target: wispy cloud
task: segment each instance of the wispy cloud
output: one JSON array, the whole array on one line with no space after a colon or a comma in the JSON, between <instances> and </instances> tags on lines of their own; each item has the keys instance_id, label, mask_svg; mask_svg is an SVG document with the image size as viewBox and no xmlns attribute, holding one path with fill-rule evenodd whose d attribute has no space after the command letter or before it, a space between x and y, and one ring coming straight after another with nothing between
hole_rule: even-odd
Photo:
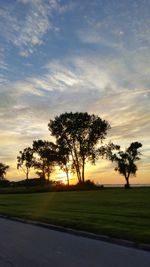
<instances>
[{"instance_id":1,"label":"wispy cloud","mask_svg":"<svg viewBox=\"0 0 150 267\"><path fill-rule=\"evenodd\" d=\"M19 4L24 6L24 7L27 12L23 13L22 17L18 17L15 12L16 2L14 7L11 5L3 7L0 12L1 18L1 34L6 40L14 45L20 49L20 56L27 57L34 52L36 46L42 45L44 35L49 31L58 31L58 27L54 25L53 20L53 14L65 11L60 5L58 0L36 0L32 1L24 0L18 0Z\"/></svg>"},{"instance_id":2,"label":"wispy cloud","mask_svg":"<svg viewBox=\"0 0 150 267\"><path fill-rule=\"evenodd\" d=\"M8 66L5 60L5 55L4 48L1 47L0 50L0 69L3 70L7 70Z\"/></svg>"},{"instance_id":3,"label":"wispy cloud","mask_svg":"<svg viewBox=\"0 0 150 267\"><path fill-rule=\"evenodd\" d=\"M83 111L87 110L92 113L94 112L107 119L112 125L111 135L113 140L122 139L141 138L142 136L143 128L145 133L144 136L148 133L149 128L148 123L148 119L150 115L149 103L149 91L144 82L138 86L138 81L133 82L125 66L116 60L111 61L107 59L101 63L99 58L82 57L78 58L66 59L65 61L52 61L45 66L45 74L41 76L35 76L27 77L25 81L17 81L7 87L7 91L3 92L3 98L2 103L5 103L4 109L5 113L5 120L10 119L14 122L13 118L21 120L22 116L26 122L26 125L32 125L35 119L37 123L44 120L45 122L45 129L48 122L49 118L67 110L72 111L78 110ZM124 82L120 82L120 77L122 77L124 72L126 75L126 82L130 87L124 86ZM22 122L19 127L24 129Z\"/></svg>"},{"instance_id":4,"label":"wispy cloud","mask_svg":"<svg viewBox=\"0 0 150 267\"><path fill-rule=\"evenodd\" d=\"M101 5L98 1L94 3L90 2L90 12L84 16L85 25L81 27L78 33L80 39L83 43L96 44L102 45L106 48L110 48L118 50L117 52L123 49L129 49L133 50L141 48L148 48L150 44L150 19L148 9L150 8L150 4L142 1L130 1L130 9L126 1L118 1L114 2L110 1L106 1L106 3L101 3ZM102 16L96 16L92 9L95 8L104 10Z\"/></svg>"}]
</instances>

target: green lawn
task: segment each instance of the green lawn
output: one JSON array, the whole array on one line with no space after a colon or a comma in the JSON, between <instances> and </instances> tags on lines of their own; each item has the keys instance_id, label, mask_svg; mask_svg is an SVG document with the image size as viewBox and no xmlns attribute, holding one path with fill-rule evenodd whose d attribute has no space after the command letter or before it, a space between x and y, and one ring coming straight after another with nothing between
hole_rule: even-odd
<instances>
[{"instance_id":1,"label":"green lawn","mask_svg":"<svg viewBox=\"0 0 150 267\"><path fill-rule=\"evenodd\" d=\"M150 243L150 188L137 188L126 190L123 188L107 188L97 191L55 192L24 194L0 194L0 214L10 215L25 218L51 223L58 225L66 226L95 233L104 234L118 238L120 238L137 241L139 242Z\"/></svg>"}]
</instances>

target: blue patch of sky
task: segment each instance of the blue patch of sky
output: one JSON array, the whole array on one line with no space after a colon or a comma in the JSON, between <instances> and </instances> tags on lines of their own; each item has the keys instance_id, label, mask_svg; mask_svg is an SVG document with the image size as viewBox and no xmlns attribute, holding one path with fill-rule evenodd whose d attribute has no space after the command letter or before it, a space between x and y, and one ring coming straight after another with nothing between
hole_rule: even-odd
<instances>
[{"instance_id":1,"label":"blue patch of sky","mask_svg":"<svg viewBox=\"0 0 150 267\"><path fill-rule=\"evenodd\" d=\"M92 1L88 0L84 3L79 0L75 2L74 8L64 14L55 14L53 23L55 27L59 28L58 32L49 31L48 33L43 36L43 43L40 45L36 45L33 53L27 57L22 57L18 55L18 48L13 45L10 45L10 49L7 56L7 61L10 69L14 68L12 74L10 72L9 78L14 80L19 78L19 79L34 73L38 74L42 74L42 68L48 61L59 58L60 60L66 57L70 57L74 55L95 54L99 53L103 57L111 55L112 56L118 56L120 52L117 48L111 46L111 41L118 42L118 44L121 38L123 44L130 48L135 49L136 46L134 37L134 33L139 32L141 26L138 22L138 18L142 20L141 23L143 23L142 18L148 18L148 9L147 9L148 1L140 1L140 0L131 2L130 0L122 1ZM105 38L110 42L110 46L105 43L85 43L81 41L78 35L79 30L85 31L91 29L91 31L95 29L96 28L98 34ZM16 7L16 15L19 20L25 17L28 11L28 5L23 5L16 1L10 1L6 0L1 2L6 6L9 5L14 6L13 10L14 12ZM123 30L124 34L120 37L113 32L116 28L118 32ZM105 23L101 26L97 27L97 23ZM62 1L61 3L67 4L70 1ZM142 44L147 44L148 40L144 40ZM147 3L145 8L144 3Z\"/></svg>"}]
</instances>

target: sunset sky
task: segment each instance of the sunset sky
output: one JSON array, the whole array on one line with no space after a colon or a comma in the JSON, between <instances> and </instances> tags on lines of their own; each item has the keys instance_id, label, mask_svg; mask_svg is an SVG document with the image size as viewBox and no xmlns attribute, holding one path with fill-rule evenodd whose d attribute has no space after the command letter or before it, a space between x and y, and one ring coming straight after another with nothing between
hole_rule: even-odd
<instances>
[{"instance_id":1,"label":"sunset sky","mask_svg":"<svg viewBox=\"0 0 150 267\"><path fill-rule=\"evenodd\" d=\"M131 183L150 183L149 171L150 167L150 0L41 0L0 0L0 110L0 161L11 166L7 176L11 180L23 179L24 174L16 169L16 158L19 152L27 146L31 146L33 140L38 139L51 140L47 125L50 119L64 112L77 111L93 113L108 121L112 127L106 139L120 145L123 149L136 140L143 144L141 151L143 153L141 161L137 164L139 169L136 178L132 178ZM124 178L115 172L113 164L107 161L99 160L95 166L88 167L86 171L86 177L101 183L124 183Z\"/></svg>"}]
</instances>

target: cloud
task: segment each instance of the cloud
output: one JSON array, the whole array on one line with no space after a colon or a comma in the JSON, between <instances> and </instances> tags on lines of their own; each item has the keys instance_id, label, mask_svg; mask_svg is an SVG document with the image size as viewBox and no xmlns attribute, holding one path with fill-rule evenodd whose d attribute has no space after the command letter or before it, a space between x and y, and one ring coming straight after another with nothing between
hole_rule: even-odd
<instances>
[{"instance_id":1,"label":"cloud","mask_svg":"<svg viewBox=\"0 0 150 267\"><path fill-rule=\"evenodd\" d=\"M3 132L0 131L0 135L2 142L0 149L2 150L1 159L5 161L8 155L9 162L16 158L18 151L31 144L33 139L51 139L47 125L50 119L66 111L86 111L97 114L104 119L108 120L111 124L112 128L108 134L108 139L120 144L123 148L132 142L137 140L143 142L144 152L146 148L147 153L143 161L144 166L148 166L147 160L149 156L149 119L150 115L149 102L149 93L143 82L142 88L130 86L130 75L129 78L129 88L122 86L120 89L119 82L122 73L126 69L124 65L116 61L111 62L107 59L101 63L100 58L90 58L89 56L80 58L75 57L61 61L55 61L47 64L43 69L45 72L42 76L36 75L28 77L23 81L19 81L9 84L7 88L3 91L3 98L0 99L4 104L1 110L0 122ZM105 168L97 163L97 167L92 169L95 176L97 172L102 177L106 178L108 170L113 168L106 164Z\"/></svg>"},{"instance_id":2,"label":"cloud","mask_svg":"<svg viewBox=\"0 0 150 267\"><path fill-rule=\"evenodd\" d=\"M3 70L7 70L8 68L8 66L6 62L5 61L5 55L4 48L1 47L0 50L0 69Z\"/></svg>"},{"instance_id":3,"label":"cloud","mask_svg":"<svg viewBox=\"0 0 150 267\"><path fill-rule=\"evenodd\" d=\"M28 77L23 81L18 81L10 84L2 93L1 104L5 103L2 110L4 115L3 120L7 121L10 119L13 123L17 122L21 130L29 127L27 126L40 123L40 121L45 123L45 129L48 122L49 118L66 111L74 111L78 110L83 111L87 111L98 114L112 123L112 129L111 133L112 139L116 140L136 138L141 138L143 130L146 137L149 129L148 123L148 119L150 115L149 103L149 92L143 81L138 87L139 80L135 80L130 75L123 63L116 59L107 59L102 61L97 57L88 57L77 58L67 59L63 61L52 61L45 66L45 74L37 76ZM121 78L122 78L125 72L126 76L126 80L129 87L125 86ZM21 120L26 121L25 125Z\"/></svg>"},{"instance_id":4,"label":"cloud","mask_svg":"<svg viewBox=\"0 0 150 267\"><path fill-rule=\"evenodd\" d=\"M0 85L2 85L6 84L7 80L6 74L5 74L8 69L8 64L6 63L5 56L5 52L4 48L1 47L0 50Z\"/></svg>"},{"instance_id":5,"label":"cloud","mask_svg":"<svg viewBox=\"0 0 150 267\"><path fill-rule=\"evenodd\" d=\"M89 3L90 7L88 12L84 16L84 22L82 27L77 31L79 39L86 44L95 44L99 45L99 48L111 49L118 53L119 52L125 49L134 51L137 49L145 48L149 48L150 42L150 19L148 11L150 4L142 1L130 1L130 5L125 1L105 1L105 4L96 1L95 3ZM95 9L98 9L102 10L101 15L95 13Z\"/></svg>"},{"instance_id":6,"label":"cloud","mask_svg":"<svg viewBox=\"0 0 150 267\"><path fill-rule=\"evenodd\" d=\"M16 11L20 8L16 2L13 7L12 5L2 7L0 12L1 18L1 34L5 39L8 42L19 48L21 57L27 57L35 51L35 47L41 45L43 42L43 37L50 31L58 31L58 27L55 27L54 23L52 18L54 13L62 13L62 8L58 0L36 0L32 1L24 0L18 0L19 4L24 6L25 12L20 18Z\"/></svg>"}]
</instances>

